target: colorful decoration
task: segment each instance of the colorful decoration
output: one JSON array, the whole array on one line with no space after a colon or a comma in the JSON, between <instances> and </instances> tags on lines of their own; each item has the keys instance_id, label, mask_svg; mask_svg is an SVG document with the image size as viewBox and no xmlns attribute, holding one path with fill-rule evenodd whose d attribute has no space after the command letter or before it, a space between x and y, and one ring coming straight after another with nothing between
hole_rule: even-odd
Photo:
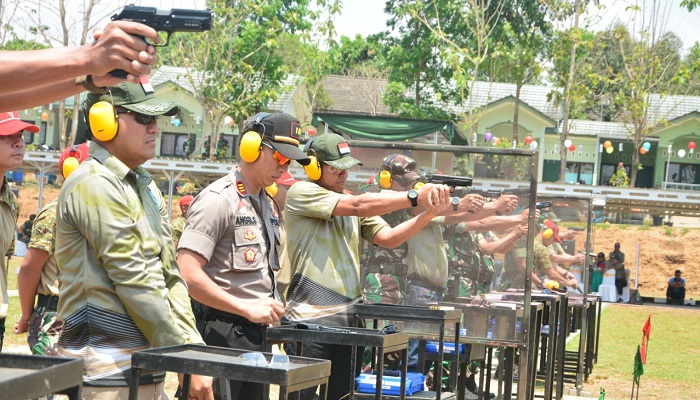
<instances>
[{"instance_id":1,"label":"colorful decoration","mask_svg":"<svg viewBox=\"0 0 700 400\"><path fill-rule=\"evenodd\" d=\"M684 158L685 157L686 153L684 149L679 149L677 152L677 156L681 158Z\"/></svg>"},{"instance_id":2,"label":"colorful decoration","mask_svg":"<svg viewBox=\"0 0 700 400\"><path fill-rule=\"evenodd\" d=\"M232 126L236 123L235 122L232 117L228 116L225 116L224 118L224 122L227 126L231 127Z\"/></svg>"},{"instance_id":3,"label":"colorful decoration","mask_svg":"<svg viewBox=\"0 0 700 400\"><path fill-rule=\"evenodd\" d=\"M312 127L307 130L307 134L309 137L313 137L316 133L316 129Z\"/></svg>"},{"instance_id":4,"label":"colorful decoration","mask_svg":"<svg viewBox=\"0 0 700 400\"><path fill-rule=\"evenodd\" d=\"M574 152L576 150L576 146L572 144L573 145L571 145L568 147L569 151Z\"/></svg>"},{"instance_id":5,"label":"colorful decoration","mask_svg":"<svg viewBox=\"0 0 700 400\"><path fill-rule=\"evenodd\" d=\"M494 140L494 145L500 145L501 143L501 139L497 137Z\"/></svg>"},{"instance_id":6,"label":"colorful decoration","mask_svg":"<svg viewBox=\"0 0 700 400\"><path fill-rule=\"evenodd\" d=\"M611 146L610 146L606 148L605 147L605 152L608 154L612 154L614 150L615 149Z\"/></svg>"},{"instance_id":7,"label":"colorful decoration","mask_svg":"<svg viewBox=\"0 0 700 400\"><path fill-rule=\"evenodd\" d=\"M639 150L640 154L644 155L647 154L648 151L649 150L644 147L641 147Z\"/></svg>"},{"instance_id":8,"label":"colorful decoration","mask_svg":"<svg viewBox=\"0 0 700 400\"><path fill-rule=\"evenodd\" d=\"M564 142L564 146L568 148L570 148L571 147L573 143L570 139L566 139Z\"/></svg>"},{"instance_id":9,"label":"colorful decoration","mask_svg":"<svg viewBox=\"0 0 700 400\"><path fill-rule=\"evenodd\" d=\"M688 147L690 150L690 154L693 154L694 150L696 147L696 143L693 141L692 141L688 143Z\"/></svg>"},{"instance_id":10,"label":"colorful decoration","mask_svg":"<svg viewBox=\"0 0 700 400\"><path fill-rule=\"evenodd\" d=\"M537 149L538 145L539 144L535 141L533 141L528 145L530 145L530 149L535 150L533 149Z\"/></svg>"},{"instance_id":11,"label":"colorful decoration","mask_svg":"<svg viewBox=\"0 0 700 400\"><path fill-rule=\"evenodd\" d=\"M529 135L527 135L524 139L524 143L527 145L531 144L533 141L533 137Z\"/></svg>"},{"instance_id":12,"label":"colorful decoration","mask_svg":"<svg viewBox=\"0 0 700 400\"><path fill-rule=\"evenodd\" d=\"M607 149L612 147L612 145L611 141L605 141L603 145L605 149ZM608 153L610 153L609 151Z\"/></svg>"},{"instance_id":13,"label":"colorful decoration","mask_svg":"<svg viewBox=\"0 0 700 400\"><path fill-rule=\"evenodd\" d=\"M486 132L484 136L485 141L489 141L493 138L493 134L490 132Z\"/></svg>"},{"instance_id":14,"label":"colorful decoration","mask_svg":"<svg viewBox=\"0 0 700 400\"><path fill-rule=\"evenodd\" d=\"M644 142L642 146L642 148L643 148L648 151L651 149L651 143L649 142Z\"/></svg>"}]
</instances>

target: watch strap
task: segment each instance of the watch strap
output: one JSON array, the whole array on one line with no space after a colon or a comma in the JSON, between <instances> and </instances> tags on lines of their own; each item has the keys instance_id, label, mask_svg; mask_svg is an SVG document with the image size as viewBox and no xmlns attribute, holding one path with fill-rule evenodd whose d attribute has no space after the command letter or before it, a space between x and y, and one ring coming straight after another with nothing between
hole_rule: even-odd
<instances>
[{"instance_id":1,"label":"watch strap","mask_svg":"<svg viewBox=\"0 0 700 400\"><path fill-rule=\"evenodd\" d=\"M100 94L108 92L106 87L99 87L95 85L92 79L92 75L83 75L79 76L75 79L75 84L82 86L87 90L94 93Z\"/></svg>"}]
</instances>

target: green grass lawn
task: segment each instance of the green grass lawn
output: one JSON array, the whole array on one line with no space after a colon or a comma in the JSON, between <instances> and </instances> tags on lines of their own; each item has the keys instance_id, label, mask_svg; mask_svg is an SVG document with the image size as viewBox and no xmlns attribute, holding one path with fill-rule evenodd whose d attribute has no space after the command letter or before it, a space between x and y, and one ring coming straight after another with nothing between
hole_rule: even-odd
<instances>
[{"instance_id":1,"label":"green grass lawn","mask_svg":"<svg viewBox=\"0 0 700 400\"><path fill-rule=\"evenodd\" d=\"M697 333L700 329L700 310L694 307L637 306L609 304L602 314L598 361L584 386L588 392L597 393L600 386L606 390L606 400L621 400L630 398L632 387L632 374L637 346L641 344L642 328L648 316L652 316L651 321L652 327L650 340L648 344L647 361L640 382L639 399L657 399L692 400L699 398L695 384L700 382L700 371L697 367L700 354L700 344L697 339Z\"/></svg>"}]
</instances>

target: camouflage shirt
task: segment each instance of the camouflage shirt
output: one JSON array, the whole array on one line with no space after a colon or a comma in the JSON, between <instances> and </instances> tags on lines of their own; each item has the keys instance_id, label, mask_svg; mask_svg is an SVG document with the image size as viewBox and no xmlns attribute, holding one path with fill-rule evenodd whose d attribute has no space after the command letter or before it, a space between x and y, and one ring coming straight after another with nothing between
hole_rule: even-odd
<instances>
[{"instance_id":1,"label":"camouflage shirt","mask_svg":"<svg viewBox=\"0 0 700 400\"><path fill-rule=\"evenodd\" d=\"M406 242L393 249L376 246L363 240L361 258L362 272L364 277L363 292L366 299L371 303L402 304L405 297L405 291L406 267L405 258L408 246ZM407 209L402 209L381 216L392 228L412 218ZM378 193L386 190L380 188L377 176L371 182L359 187L360 193Z\"/></svg>"},{"instance_id":2,"label":"camouflage shirt","mask_svg":"<svg viewBox=\"0 0 700 400\"><path fill-rule=\"evenodd\" d=\"M179 216L179 217L175 219L171 222L171 226L172 236L174 242L178 242L180 239L184 230L186 222L186 220L183 216Z\"/></svg>"},{"instance_id":3,"label":"camouflage shirt","mask_svg":"<svg viewBox=\"0 0 700 400\"><path fill-rule=\"evenodd\" d=\"M28 247L46 251L49 256L41 271L41 277L37 293L52 296L59 296L58 277L58 268L54 254L55 242L56 216L57 198L44 207L39 213L35 219L32 231L31 240Z\"/></svg>"},{"instance_id":4,"label":"camouflage shirt","mask_svg":"<svg viewBox=\"0 0 700 400\"><path fill-rule=\"evenodd\" d=\"M0 318L5 318L7 315L9 304L7 281L8 272L6 263L6 256L14 255L14 244L16 236L17 225L17 221L19 210L19 203L17 199L10 189L3 175L2 185L0 189L0 272Z\"/></svg>"},{"instance_id":5,"label":"camouflage shirt","mask_svg":"<svg viewBox=\"0 0 700 400\"><path fill-rule=\"evenodd\" d=\"M55 256L61 272L60 279L61 289L58 307L59 318L65 322L59 341L59 352L62 356L82 358L85 363L83 380L87 384L101 384L109 386L125 386L132 352L148 348L204 342L196 329L186 285L177 269L166 204L160 191L148 173L141 167L132 170L94 141L90 147L90 158L83 162L64 183L58 199Z\"/></svg>"}]
</instances>

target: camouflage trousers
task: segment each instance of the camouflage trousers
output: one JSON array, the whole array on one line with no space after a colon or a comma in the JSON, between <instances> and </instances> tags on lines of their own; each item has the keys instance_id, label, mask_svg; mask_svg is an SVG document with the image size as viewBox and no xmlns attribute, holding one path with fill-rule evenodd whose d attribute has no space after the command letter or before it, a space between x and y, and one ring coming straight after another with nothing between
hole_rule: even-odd
<instances>
[{"instance_id":1,"label":"camouflage trousers","mask_svg":"<svg viewBox=\"0 0 700 400\"><path fill-rule=\"evenodd\" d=\"M391 274L369 273L365 276L363 288L364 295L368 302L372 303L393 304L403 304L405 296L405 286L404 279L396 275Z\"/></svg>"},{"instance_id":2,"label":"camouflage trousers","mask_svg":"<svg viewBox=\"0 0 700 400\"><path fill-rule=\"evenodd\" d=\"M36 355L57 356L57 343L62 327L62 322L57 320L57 312L43 307L36 307L29 321L28 334L27 339L31 352Z\"/></svg>"}]
</instances>

